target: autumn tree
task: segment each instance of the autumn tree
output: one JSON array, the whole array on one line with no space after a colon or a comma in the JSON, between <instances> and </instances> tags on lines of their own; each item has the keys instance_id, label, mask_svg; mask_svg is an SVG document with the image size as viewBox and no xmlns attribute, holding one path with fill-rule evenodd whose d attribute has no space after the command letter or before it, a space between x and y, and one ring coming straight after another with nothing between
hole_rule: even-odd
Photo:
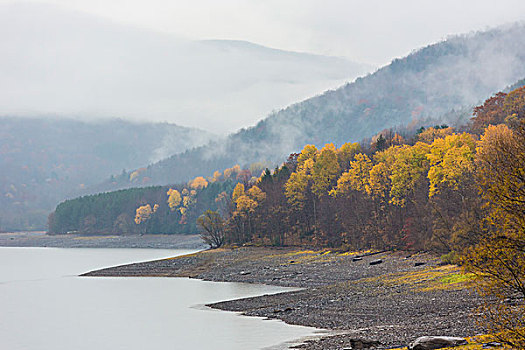
<instances>
[{"instance_id":1,"label":"autumn tree","mask_svg":"<svg viewBox=\"0 0 525 350\"><path fill-rule=\"evenodd\" d=\"M485 128L490 125L495 125L503 123L506 116L503 110L503 106L507 93L500 92L488 99L480 106L475 107L473 113L474 117L472 119L472 130L477 133L482 133Z\"/></svg>"},{"instance_id":2,"label":"autumn tree","mask_svg":"<svg viewBox=\"0 0 525 350\"><path fill-rule=\"evenodd\" d=\"M304 227L307 232L313 230L316 220L316 212L315 203L316 199L311 190L312 182L312 176L314 164L314 158L309 158L307 159L302 159L298 164L296 171L291 174L284 187L287 199L292 209L298 214L297 219L297 225Z\"/></svg>"},{"instance_id":3,"label":"autumn tree","mask_svg":"<svg viewBox=\"0 0 525 350\"><path fill-rule=\"evenodd\" d=\"M405 206L409 200L412 200L414 195L424 183L422 181L427 173L429 165L427 158L429 147L426 143L419 142L412 146L404 145L399 147L399 151L396 155L392 168L392 172L390 177L391 185L391 202L396 205Z\"/></svg>"},{"instance_id":4,"label":"autumn tree","mask_svg":"<svg viewBox=\"0 0 525 350\"><path fill-rule=\"evenodd\" d=\"M167 202L169 206L169 207L172 211L176 209L180 204L182 200L182 198L180 192L175 189L170 188L167 192L168 198Z\"/></svg>"},{"instance_id":5,"label":"autumn tree","mask_svg":"<svg viewBox=\"0 0 525 350\"><path fill-rule=\"evenodd\" d=\"M153 210L150 204L146 204L137 208L136 211L135 219L134 220L137 225L141 225L142 227L141 233L145 233L146 232L146 228L144 224L152 217L153 213L155 213L158 209L159 207L156 203L153 208Z\"/></svg>"},{"instance_id":6,"label":"autumn tree","mask_svg":"<svg viewBox=\"0 0 525 350\"><path fill-rule=\"evenodd\" d=\"M428 172L428 176L430 183L429 197L431 197L440 192L443 187L450 187L455 190L459 190L461 186L461 182L465 180L467 174L472 172L474 168L473 164L475 145L475 141L471 135L465 133L449 135L444 138L435 139L430 148L430 153L426 156L430 162L430 168Z\"/></svg>"},{"instance_id":7,"label":"autumn tree","mask_svg":"<svg viewBox=\"0 0 525 350\"><path fill-rule=\"evenodd\" d=\"M525 119L525 86L520 88L519 88L512 91L506 96L504 101L503 108L504 114L506 115L505 119L505 123L512 126L519 126L519 121Z\"/></svg>"},{"instance_id":8,"label":"autumn tree","mask_svg":"<svg viewBox=\"0 0 525 350\"><path fill-rule=\"evenodd\" d=\"M354 156L359 153L361 153L361 147L359 143L345 143L336 151L340 169L344 171L350 168L350 162L354 160Z\"/></svg>"},{"instance_id":9,"label":"autumn tree","mask_svg":"<svg viewBox=\"0 0 525 350\"><path fill-rule=\"evenodd\" d=\"M235 234L229 238L237 243L242 243L250 240L257 230L256 209L262 204L266 197L265 193L256 186L254 185L245 192L245 187L242 183L238 183L234 189L232 195L232 202L234 205L234 209L230 219L230 226L234 226L231 232Z\"/></svg>"},{"instance_id":10,"label":"autumn tree","mask_svg":"<svg viewBox=\"0 0 525 350\"><path fill-rule=\"evenodd\" d=\"M244 184L238 182L234 189L232 195L232 200L235 204L237 200L237 199L245 194L245 189Z\"/></svg>"},{"instance_id":11,"label":"autumn tree","mask_svg":"<svg viewBox=\"0 0 525 350\"><path fill-rule=\"evenodd\" d=\"M335 147L333 144L326 144L320 151L312 168L312 192L319 198L326 196L331 188L335 183L340 169Z\"/></svg>"},{"instance_id":12,"label":"autumn tree","mask_svg":"<svg viewBox=\"0 0 525 350\"><path fill-rule=\"evenodd\" d=\"M261 232L260 242L264 244L269 244L277 246L283 246L288 238L288 243L298 243L297 237L294 234L295 225L290 225L291 222L295 223L295 216L297 212L291 210L283 189L290 176L289 163L287 162L280 167L276 167L272 173L268 168L259 179L256 185L266 194L266 198L259 210L262 219L260 224Z\"/></svg>"},{"instance_id":13,"label":"autumn tree","mask_svg":"<svg viewBox=\"0 0 525 350\"><path fill-rule=\"evenodd\" d=\"M317 148L313 145L306 145L300 153L298 157L297 158L297 165L298 167L303 165L306 161L310 159L314 162L315 162L317 155Z\"/></svg>"},{"instance_id":14,"label":"autumn tree","mask_svg":"<svg viewBox=\"0 0 525 350\"><path fill-rule=\"evenodd\" d=\"M146 204L146 205L141 206L136 209L136 213L134 221L138 225L146 221L150 218L153 213L153 211L150 204Z\"/></svg>"},{"instance_id":15,"label":"autumn tree","mask_svg":"<svg viewBox=\"0 0 525 350\"><path fill-rule=\"evenodd\" d=\"M207 181L204 177L200 176L198 176L191 181L189 182L189 186L191 189L198 190L205 188L208 186L208 182Z\"/></svg>"},{"instance_id":16,"label":"autumn tree","mask_svg":"<svg viewBox=\"0 0 525 350\"><path fill-rule=\"evenodd\" d=\"M426 143L430 144L434 142L434 140L438 139L439 138L444 138L449 135L452 135L454 132L454 128L450 127L444 128L430 127L426 129L423 129L417 136L417 140Z\"/></svg>"},{"instance_id":17,"label":"autumn tree","mask_svg":"<svg viewBox=\"0 0 525 350\"><path fill-rule=\"evenodd\" d=\"M224 172L224 178L226 179L230 179L236 177L237 175L241 170L240 166L238 165L236 165L231 168L225 169Z\"/></svg>"},{"instance_id":18,"label":"autumn tree","mask_svg":"<svg viewBox=\"0 0 525 350\"><path fill-rule=\"evenodd\" d=\"M197 218L197 224L201 231L201 239L212 248L218 248L222 246L224 242L225 237L224 232L224 221L218 212L209 210Z\"/></svg>"},{"instance_id":19,"label":"autumn tree","mask_svg":"<svg viewBox=\"0 0 525 350\"><path fill-rule=\"evenodd\" d=\"M214 171L211 181L211 182L215 182L220 181L222 174L222 173L218 171Z\"/></svg>"},{"instance_id":20,"label":"autumn tree","mask_svg":"<svg viewBox=\"0 0 525 350\"><path fill-rule=\"evenodd\" d=\"M380 201L384 206L386 202L390 202L391 182L391 178L394 165L397 155L401 151L402 147L391 147L386 150L374 154L374 164L370 170L369 173L368 194L375 200Z\"/></svg>"},{"instance_id":21,"label":"autumn tree","mask_svg":"<svg viewBox=\"0 0 525 350\"><path fill-rule=\"evenodd\" d=\"M401 145L406 143L405 140L400 134L396 133L395 133L391 141L391 144L394 145Z\"/></svg>"},{"instance_id":22,"label":"autumn tree","mask_svg":"<svg viewBox=\"0 0 525 350\"><path fill-rule=\"evenodd\" d=\"M346 244L358 248L364 243L364 232L368 229L370 208L367 198L366 190L368 186L369 172L372 167L372 161L364 154L360 153L354 156L354 160L350 162L348 170L342 173L337 181L337 185L330 192L334 202L335 219L339 225L339 240L342 244ZM330 242L335 243L334 237L330 237Z\"/></svg>"},{"instance_id":23,"label":"autumn tree","mask_svg":"<svg viewBox=\"0 0 525 350\"><path fill-rule=\"evenodd\" d=\"M494 333L505 343L515 348L525 348L525 122L522 118L516 130L512 130L505 125L489 126L480 140L476 157L477 171L477 181L483 198L490 209L485 221L486 229L480 243L471 249L465 260L467 270L475 274L477 285L482 294L496 299L499 302L486 304L484 314L490 331Z\"/></svg>"},{"instance_id":24,"label":"autumn tree","mask_svg":"<svg viewBox=\"0 0 525 350\"><path fill-rule=\"evenodd\" d=\"M449 135L444 138L437 138L431 145L430 152L427 156L430 163L430 168L428 172L429 186L429 202L432 206L434 215L433 220L433 248L447 250L461 250L466 246L476 243L479 230L479 222L481 218L481 204L474 180L474 161L476 142L472 134L463 133Z\"/></svg>"},{"instance_id":25,"label":"autumn tree","mask_svg":"<svg viewBox=\"0 0 525 350\"><path fill-rule=\"evenodd\" d=\"M399 154L404 148L397 146L393 146L381 152L376 153L373 158L373 167L369 170L368 183L366 189L370 202L369 207L371 219L375 233L377 247L380 237L382 242L381 246L398 246L400 241L399 235L403 235L403 239L405 239L405 248L414 249L416 245L413 231L418 230L412 225L409 227L405 227L399 218L404 218L405 207L393 205L391 196L392 190L392 176L394 169L394 165Z\"/></svg>"},{"instance_id":26,"label":"autumn tree","mask_svg":"<svg viewBox=\"0 0 525 350\"><path fill-rule=\"evenodd\" d=\"M331 195L335 196L347 193L351 190L353 190L365 193L369 190L369 174L372 167L372 162L367 155L361 153L356 155L354 161L350 162L350 168L340 176L337 182L337 187L331 191Z\"/></svg>"},{"instance_id":27,"label":"autumn tree","mask_svg":"<svg viewBox=\"0 0 525 350\"><path fill-rule=\"evenodd\" d=\"M189 190L186 188L184 188L181 193L182 195L182 200L181 204L179 208L179 211L182 216L180 220L180 223L184 224L188 221L186 221L188 210L193 207L196 203L196 195L197 193L195 189Z\"/></svg>"}]
</instances>

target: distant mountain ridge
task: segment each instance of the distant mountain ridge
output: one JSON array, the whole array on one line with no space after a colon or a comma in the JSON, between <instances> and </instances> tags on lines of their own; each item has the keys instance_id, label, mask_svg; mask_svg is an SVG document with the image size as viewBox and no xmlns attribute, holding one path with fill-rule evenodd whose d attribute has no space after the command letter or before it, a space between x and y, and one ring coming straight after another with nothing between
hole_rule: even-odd
<instances>
[{"instance_id":1,"label":"distant mountain ridge","mask_svg":"<svg viewBox=\"0 0 525 350\"><path fill-rule=\"evenodd\" d=\"M4 54L0 56L0 114L33 116L38 113L48 113L56 115L77 115L89 120L95 117L120 116L134 120L169 121L177 124L196 127L223 134L254 123L272 111L331 87L338 86L372 70L373 66L354 62L347 59L280 50L242 41L220 40L191 41L168 34L149 31L111 22L104 18L73 11L48 4L21 3L0 5L0 38Z\"/></svg>"},{"instance_id":2,"label":"distant mountain ridge","mask_svg":"<svg viewBox=\"0 0 525 350\"><path fill-rule=\"evenodd\" d=\"M274 48L247 41L241 40L215 39L208 39L204 40L199 40L195 42L208 46L213 46L220 50L240 50L257 52L262 57L267 58L278 55L298 58L305 61L312 60L321 60L323 61L341 64L348 63L348 59L346 58L334 56L327 56L305 52L291 51ZM368 65L363 63L353 62L356 64L371 67Z\"/></svg>"},{"instance_id":3,"label":"distant mountain ridge","mask_svg":"<svg viewBox=\"0 0 525 350\"><path fill-rule=\"evenodd\" d=\"M322 145L329 142L340 144L369 137L386 128L411 125L415 126L427 123L447 123L454 125L468 122L472 107L496 92L514 83L525 76L525 24L516 24L487 31L453 37L441 42L424 47L401 59L396 59L390 64L375 72L339 88L295 104L272 114L252 127L230 135L225 141L218 142L176 155L149 166L142 176L148 177L154 185L186 181L194 176L210 174L215 170L221 170L237 163L244 165L249 162L260 161L278 162L291 152L298 151L306 144ZM130 186L131 184L114 182L102 185L98 189L110 189Z\"/></svg>"}]
</instances>

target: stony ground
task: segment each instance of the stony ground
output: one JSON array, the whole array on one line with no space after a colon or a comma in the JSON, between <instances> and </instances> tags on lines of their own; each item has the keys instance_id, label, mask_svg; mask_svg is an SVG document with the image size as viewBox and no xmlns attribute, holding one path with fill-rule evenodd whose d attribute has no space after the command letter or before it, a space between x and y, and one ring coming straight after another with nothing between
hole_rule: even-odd
<instances>
[{"instance_id":1,"label":"stony ground","mask_svg":"<svg viewBox=\"0 0 525 350\"><path fill-rule=\"evenodd\" d=\"M203 249L206 247L198 235L82 235L78 234L58 235L48 235L43 232L16 232L14 233L0 233L0 247L48 247L71 248L144 248L167 249Z\"/></svg>"},{"instance_id":2,"label":"stony ground","mask_svg":"<svg viewBox=\"0 0 525 350\"><path fill-rule=\"evenodd\" d=\"M370 341L369 345L378 348L388 348L405 346L418 337L425 335L471 336L483 332L476 326L474 314L481 300L465 287L466 279L454 265L441 266L439 259L428 254L384 253L365 252L353 253L302 250L290 248L268 248L242 247L244 248L212 250L181 257L128 265L96 271L86 274L92 276L173 276L198 278L206 280L256 283L305 288L298 291L216 303L210 306L219 309L242 312L247 315L277 318L291 324L304 325L339 331L337 335L312 340L296 347L304 349L334 349L357 348L356 339Z\"/></svg>"}]
</instances>

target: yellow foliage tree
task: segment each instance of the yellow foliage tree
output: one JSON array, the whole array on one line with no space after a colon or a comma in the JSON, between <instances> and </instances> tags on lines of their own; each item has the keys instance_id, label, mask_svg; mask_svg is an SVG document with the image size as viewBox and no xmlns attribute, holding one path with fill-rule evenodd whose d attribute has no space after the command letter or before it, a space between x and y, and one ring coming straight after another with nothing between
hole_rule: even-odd
<instances>
[{"instance_id":1,"label":"yellow foliage tree","mask_svg":"<svg viewBox=\"0 0 525 350\"><path fill-rule=\"evenodd\" d=\"M344 143L337 151L337 156L340 168L340 169L345 170L350 168L350 162L354 160L354 156L361 152L361 147L359 143Z\"/></svg>"},{"instance_id":2,"label":"yellow foliage tree","mask_svg":"<svg viewBox=\"0 0 525 350\"><path fill-rule=\"evenodd\" d=\"M396 132L392 139L391 144L394 145L401 145L405 143L405 141L403 137L397 133Z\"/></svg>"},{"instance_id":3,"label":"yellow foliage tree","mask_svg":"<svg viewBox=\"0 0 525 350\"><path fill-rule=\"evenodd\" d=\"M442 138L446 138L445 137L453 134L454 132L454 128L450 127L446 128L438 128L430 127L421 132L418 136L418 141L430 144L434 142L434 140Z\"/></svg>"},{"instance_id":4,"label":"yellow foliage tree","mask_svg":"<svg viewBox=\"0 0 525 350\"><path fill-rule=\"evenodd\" d=\"M215 171L213 174L212 182L216 182L220 180L220 178L222 175L219 171Z\"/></svg>"},{"instance_id":5,"label":"yellow foliage tree","mask_svg":"<svg viewBox=\"0 0 525 350\"><path fill-rule=\"evenodd\" d=\"M245 189L243 184L238 182L234 189L232 195L232 200L235 204L236 203L238 198L245 194Z\"/></svg>"},{"instance_id":6,"label":"yellow foliage tree","mask_svg":"<svg viewBox=\"0 0 525 350\"><path fill-rule=\"evenodd\" d=\"M302 210L307 199L307 195L309 188L309 183L311 179L314 162L311 158L304 161L300 167L299 165L296 171L297 172L293 172L288 180L285 185L285 195L288 201L294 209L298 210Z\"/></svg>"},{"instance_id":7,"label":"yellow foliage tree","mask_svg":"<svg viewBox=\"0 0 525 350\"><path fill-rule=\"evenodd\" d=\"M197 190L205 188L208 186L208 182L204 177L200 176L199 176L189 182L189 187L195 190Z\"/></svg>"},{"instance_id":8,"label":"yellow foliage tree","mask_svg":"<svg viewBox=\"0 0 525 350\"><path fill-rule=\"evenodd\" d=\"M142 223L148 220L151 216L153 212L152 208L148 203L147 205L141 206L136 209L136 215L134 220L137 225Z\"/></svg>"},{"instance_id":9,"label":"yellow foliage tree","mask_svg":"<svg viewBox=\"0 0 525 350\"><path fill-rule=\"evenodd\" d=\"M391 196L391 203L401 206L406 206L406 200L415 190L420 178L425 176L428 171L429 163L427 159L427 155L430 147L427 143L418 142L413 146L404 145L399 147L397 155L392 167L392 172L390 177L391 185L390 198Z\"/></svg>"},{"instance_id":10,"label":"yellow foliage tree","mask_svg":"<svg viewBox=\"0 0 525 350\"><path fill-rule=\"evenodd\" d=\"M238 197L235 203L236 203L236 209L237 209L234 215L237 214L243 216L254 213L258 205L257 201L254 200L247 195L246 194L239 197Z\"/></svg>"},{"instance_id":11,"label":"yellow foliage tree","mask_svg":"<svg viewBox=\"0 0 525 350\"><path fill-rule=\"evenodd\" d=\"M297 159L297 163L298 167L299 167L303 166L305 162L309 159L315 161L317 154L317 148L313 145L306 145L301 152L298 158Z\"/></svg>"},{"instance_id":12,"label":"yellow foliage tree","mask_svg":"<svg viewBox=\"0 0 525 350\"><path fill-rule=\"evenodd\" d=\"M373 166L369 173L369 181L368 188L367 192L372 198L377 199L385 200L389 194L391 185L390 183L391 169L386 162L380 162Z\"/></svg>"},{"instance_id":13,"label":"yellow foliage tree","mask_svg":"<svg viewBox=\"0 0 525 350\"><path fill-rule=\"evenodd\" d=\"M451 188L457 190L462 180L466 178L466 175L474 170L474 163L473 165L475 146L475 141L471 135L466 133L449 135L444 138L439 138L435 139L430 148L430 153L426 155L430 163L430 168L428 172L428 178L430 183L429 196L431 197L438 193L442 186L446 186Z\"/></svg>"},{"instance_id":14,"label":"yellow foliage tree","mask_svg":"<svg viewBox=\"0 0 525 350\"><path fill-rule=\"evenodd\" d=\"M230 168L224 170L224 177L225 179L229 179L235 176L242 171L239 165L235 165L234 167Z\"/></svg>"},{"instance_id":15,"label":"yellow foliage tree","mask_svg":"<svg viewBox=\"0 0 525 350\"><path fill-rule=\"evenodd\" d=\"M248 196L254 200L259 203L266 199L266 194L258 187L254 185L247 191Z\"/></svg>"},{"instance_id":16,"label":"yellow foliage tree","mask_svg":"<svg viewBox=\"0 0 525 350\"><path fill-rule=\"evenodd\" d=\"M335 190L331 191L332 196L349 193L350 190L353 190L366 193L369 192L369 175L372 168L372 162L369 157L361 153L355 156L355 160L350 163L350 169L342 174L337 181L337 186Z\"/></svg>"},{"instance_id":17,"label":"yellow foliage tree","mask_svg":"<svg viewBox=\"0 0 525 350\"><path fill-rule=\"evenodd\" d=\"M169 206L172 211L176 209L180 204L182 199L181 195L178 190L172 189L170 188L167 192L168 198L167 202Z\"/></svg>"},{"instance_id":18,"label":"yellow foliage tree","mask_svg":"<svg viewBox=\"0 0 525 350\"><path fill-rule=\"evenodd\" d=\"M318 154L312 169L312 192L316 194L319 198L327 194L336 180L339 173L339 165L335 148L335 147L332 143L324 146Z\"/></svg>"},{"instance_id":19,"label":"yellow foliage tree","mask_svg":"<svg viewBox=\"0 0 525 350\"><path fill-rule=\"evenodd\" d=\"M488 296L490 300L496 298L497 303L486 303L484 313L489 330L497 335L501 341L514 348L525 349L525 119L521 121L515 132L504 125L489 126L479 142L476 155L477 179L481 194L488 206L489 212L486 222L488 229L480 243L471 249L465 260L466 270L476 275L477 286L482 294Z\"/></svg>"}]
</instances>

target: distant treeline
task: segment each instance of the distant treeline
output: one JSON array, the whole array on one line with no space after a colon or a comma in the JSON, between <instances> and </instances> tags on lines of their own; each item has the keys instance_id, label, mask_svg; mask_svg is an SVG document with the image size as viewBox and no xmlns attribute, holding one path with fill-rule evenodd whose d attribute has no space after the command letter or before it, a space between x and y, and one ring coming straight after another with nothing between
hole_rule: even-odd
<instances>
[{"instance_id":1,"label":"distant treeline","mask_svg":"<svg viewBox=\"0 0 525 350\"><path fill-rule=\"evenodd\" d=\"M128 189L80 197L62 202L50 216L48 221L49 233L54 234L74 233L97 234L169 234L180 233L184 234L197 232L196 219L207 209L216 210L220 209L222 204L220 198L230 196L235 185L240 181L248 181L251 176L250 170L242 170L238 166L225 170L224 174L217 172L209 178L198 177L186 184ZM261 172L256 164L252 170Z\"/></svg>"}]
</instances>

